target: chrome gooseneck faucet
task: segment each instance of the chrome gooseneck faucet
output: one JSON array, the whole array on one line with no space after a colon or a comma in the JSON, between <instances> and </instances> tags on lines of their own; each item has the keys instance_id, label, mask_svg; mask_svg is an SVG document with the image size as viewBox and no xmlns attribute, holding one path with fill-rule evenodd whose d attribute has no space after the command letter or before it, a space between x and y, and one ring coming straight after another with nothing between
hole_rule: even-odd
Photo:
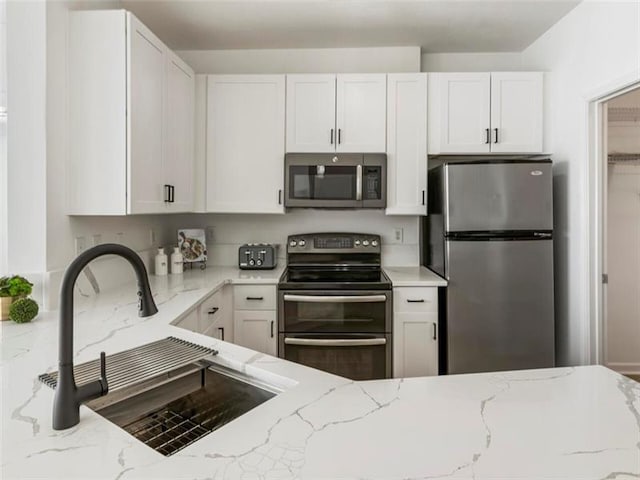
<instances>
[{"instance_id":1,"label":"chrome gooseneck faucet","mask_svg":"<svg viewBox=\"0 0 640 480\"><path fill-rule=\"evenodd\" d=\"M139 300L138 304L139 316L144 317L154 315L158 311L151 293L146 269L142 259L131 249L119 244L103 244L94 247L80 254L69 266L65 272L61 287L60 300L59 345L59 373L55 393L53 413L53 429L62 430L72 427L79 422L79 410L80 404L107 394L109 389L106 374L106 366L105 353L101 352L100 358L101 368L101 378L78 387L75 382L73 367L73 332L74 320L73 291L77 278L87 264L95 258L105 255L117 255L126 259L132 266L137 276Z\"/></svg>"}]
</instances>

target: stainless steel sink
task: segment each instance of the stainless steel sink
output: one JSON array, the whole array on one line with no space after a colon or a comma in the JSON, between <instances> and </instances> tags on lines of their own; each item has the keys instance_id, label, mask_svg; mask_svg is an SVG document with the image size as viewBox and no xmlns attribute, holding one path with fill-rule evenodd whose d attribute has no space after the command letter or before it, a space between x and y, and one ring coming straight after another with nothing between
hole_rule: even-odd
<instances>
[{"instance_id":1,"label":"stainless steel sink","mask_svg":"<svg viewBox=\"0 0 640 480\"><path fill-rule=\"evenodd\" d=\"M242 373L207 361L201 361L180 368L154 379L89 402L88 406L138 439L167 457L173 454L235 419L278 394L281 390Z\"/></svg>"}]
</instances>

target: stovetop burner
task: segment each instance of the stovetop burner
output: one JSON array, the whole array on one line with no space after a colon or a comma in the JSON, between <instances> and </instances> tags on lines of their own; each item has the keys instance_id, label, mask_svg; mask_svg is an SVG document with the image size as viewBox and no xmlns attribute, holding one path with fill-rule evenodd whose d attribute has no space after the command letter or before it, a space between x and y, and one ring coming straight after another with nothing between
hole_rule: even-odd
<instances>
[{"instance_id":1,"label":"stovetop burner","mask_svg":"<svg viewBox=\"0 0 640 480\"><path fill-rule=\"evenodd\" d=\"M280 280L280 288L293 289L391 289L391 282L385 273L379 268L311 268L289 267L283 274Z\"/></svg>"},{"instance_id":2,"label":"stovetop burner","mask_svg":"<svg viewBox=\"0 0 640 480\"><path fill-rule=\"evenodd\" d=\"M281 289L331 290L335 289L370 290L391 289L391 282L381 268L380 253L380 239L379 235L344 233L297 234L288 238L287 259L288 267L282 275L279 285Z\"/></svg>"}]
</instances>

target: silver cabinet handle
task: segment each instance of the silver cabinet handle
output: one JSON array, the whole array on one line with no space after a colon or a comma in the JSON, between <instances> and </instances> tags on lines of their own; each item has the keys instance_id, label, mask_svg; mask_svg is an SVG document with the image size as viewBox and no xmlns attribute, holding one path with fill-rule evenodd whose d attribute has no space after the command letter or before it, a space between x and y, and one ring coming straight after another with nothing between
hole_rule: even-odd
<instances>
[{"instance_id":1,"label":"silver cabinet handle","mask_svg":"<svg viewBox=\"0 0 640 480\"><path fill-rule=\"evenodd\" d=\"M435 323L432 324L433 328L433 340L437 340L437 327Z\"/></svg>"},{"instance_id":2,"label":"silver cabinet handle","mask_svg":"<svg viewBox=\"0 0 640 480\"><path fill-rule=\"evenodd\" d=\"M264 300L264 298L263 296L257 297L247 296L246 299L248 301L260 301Z\"/></svg>"},{"instance_id":3,"label":"silver cabinet handle","mask_svg":"<svg viewBox=\"0 0 640 480\"><path fill-rule=\"evenodd\" d=\"M486 144L490 144L490 129L488 128L485 129L486 135L485 145Z\"/></svg>"},{"instance_id":4,"label":"silver cabinet handle","mask_svg":"<svg viewBox=\"0 0 640 480\"><path fill-rule=\"evenodd\" d=\"M210 315L213 315L218 312L219 308L217 307L213 307L207 312L209 316Z\"/></svg>"},{"instance_id":5,"label":"silver cabinet handle","mask_svg":"<svg viewBox=\"0 0 640 480\"><path fill-rule=\"evenodd\" d=\"M330 133L330 144L334 145L334 128L331 128Z\"/></svg>"},{"instance_id":6,"label":"silver cabinet handle","mask_svg":"<svg viewBox=\"0 0 640 480\"><path fill-rule=\"evenodd\" d=\"M341 142L341 130L339 127L338 132L338 144L342 143Z\"/></svg>"},{"instance_id":7,"label":"silver cabinet handle","mask_svg":"<svg viewBox=\"0 0 640 480\"><path fill-rule=\"evenodd\" d=\"M407 299L406 301L409 303L423 303L426 301L423 299Z\"/></svg>"},{"instance_id":8,"label":"silver cabinet handle","mask_svg":"<svg viewBox=\"0 0 640 480\"><path fill-rule=\"evenodd\" d=\"M384 302L388 299L385 295L375 295L335 296L295 295L285 294L283 298L285 302L295 302L318 303L361 303Z\"/></svg>"},{"instance_id":9,"label":"silver cabinet handle","mask_svg":"<svg viewBox=\"0 0 640 480\"><path fill-rule=\"evenodd\" d=\"M273 338L274 336L274 321L271 321L270 324L270 337Z\"/></svg>"},{"instance_id":10,"label":"silver cabinet handle","mask_svg":"<svg viewBox=\"0 0 640 480\"><path fill-rule=\"evenodd\" d=\"M495 136L494 143L496 143L497 144L499 140L498 135L498 128L494 128Z\"/></svg>"},{"instance_id":11,"label":"silver cabinet handle","mask_svg":"<svg viewBox=\"0 0 640 480\"><path fill-rule=\"evenodd\" d=\"M386 345L386 338L358 339L318 339L294 338L286 337L283 342L288 345L309 346L334 347L347 347L370 346Z\"/></svg>"},{"instance_id":12,"label":"silver cabinet handle","mask_svg":"<svg viewBox=\"0 0 640 480\"><path fill-rule=\"evenodd\" d=\"M357 172L356 179L356 200L358 201L362 200L362 165L358 164L356 168Z\"/></svg>"}]
</instances>

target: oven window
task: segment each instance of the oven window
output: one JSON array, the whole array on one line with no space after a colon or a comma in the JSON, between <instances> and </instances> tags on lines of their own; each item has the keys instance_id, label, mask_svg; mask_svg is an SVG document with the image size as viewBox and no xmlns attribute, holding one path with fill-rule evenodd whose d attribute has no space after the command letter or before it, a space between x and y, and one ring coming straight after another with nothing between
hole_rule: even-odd
<instances>
[{"instance_id":1,"label":"oven window","mask_svg":"<svg viewBox=\"0 0 640 480\"><path fill-rule=\"evenodd\" d=\"M309 291L283 294L283 304L284 331L289 332L312 333L383 333L387 331L386 324L386 295L382 294L372 294L362 295L348 294L337 296L334 301L331 296L309 294ZM353 299L362 300L370 299L371 300L352 302Z\"/></svg>"},{"instance_id":2,"label":"oven window","mask_svg":"<svg viewBox=\"0 0 640 480\"><path fill-rule=\"evenodd\" d=\"M387 343L375 345L366 345L366 343L373 336L353 336L349 337L363 340L365 345L358 346L332 346L332 341L344 339L344 336L319 335L294 335L280 334L281 349L284 353L283 357L288 360L354 380L364 380L388 378L390 370L388 359L389 339L384 336L380 337ZM301 340L311 343L300 345L295 343Z\"/></svg>"},{"instance_id":3,"label":"oven window","mask_svg":"<svg viewBox=\"0 0 640 480\"><path fill-rule=\"evenodd\" d=\"M290 167L290 197L294 199L343 200L354 200L356 196L356 166L304 166L294 165Z\"/></svg>"}]
</instances>

